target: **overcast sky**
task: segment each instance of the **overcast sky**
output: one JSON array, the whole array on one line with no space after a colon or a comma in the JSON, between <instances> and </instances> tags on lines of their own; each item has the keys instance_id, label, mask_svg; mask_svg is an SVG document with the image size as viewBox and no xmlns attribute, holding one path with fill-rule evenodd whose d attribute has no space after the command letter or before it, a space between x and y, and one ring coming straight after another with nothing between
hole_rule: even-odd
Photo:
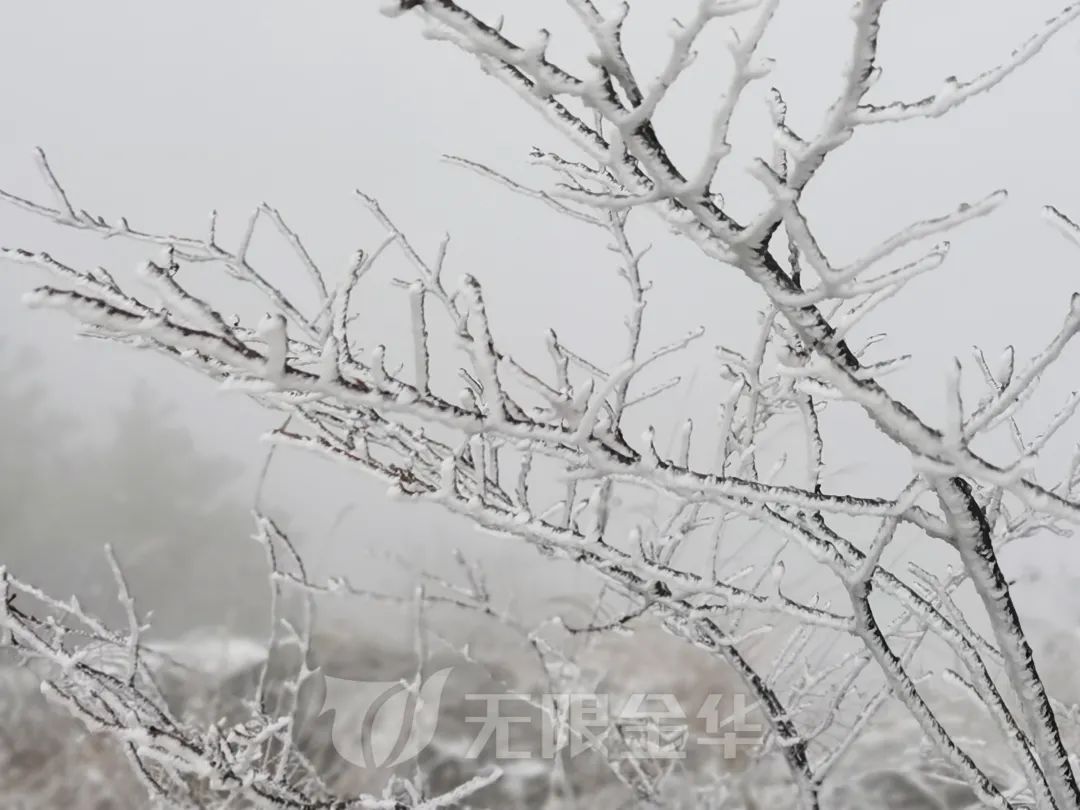
<instances>
[{"instance_id":1,"label":"overcast sky","mask_svg":"<svg viewBox=\"0 0 1080 810\"><path fill-rule=\"evenodd\" d=\"M254 0L164 2L160 0L0 0L4 42L0 56L0 187L45 201L30 149L43 145L76 204L112 219L125 214L135 228L203 234L210 209L219 210L223 239L234 238L252 207L264 200L280 208L320 262L337 273L353 249L373 246L382 233L351 196L356 187L376 196L429 256L445 231L453 234L449 272L475 274L485 285L498 337L526 359L542 356L541 330L553 325L567 343L602 364L617 360L623 292L595 234L440 160L442 153L459 154L527 179L529 147L566 148L524 105L449 46L422 39L416 19L382 17L375 2ZM1006 186L1013 196L1002 210L955 233L949 263L880 311L873 330L890 332L889 351L914 353L915 365L893 384L908 402L934 419L942 402L942 364L978 343L995 355L1011 341L1024 357L1049 337L1080 284L1080 256L1039 219L1044 202L1080 217L1078 146L1080 27L1073 27L991 95L971 102L943 120L886 126L861 134L826 165L808 202L821 241L841 259L852 257L897 228ZM135 378L147 378L179 402L199 442L234 454L254 472L266 451L257 438L275 419L160 358L70 339L74 325L60 314L25 312L17 296L43 279L26 268L4 264L0 278L0 334L45 349L42 372L59 398L93 425L126 397ZM949 73L965 77L995 64L1059 7L1053 0L990 4L976 0L907 0L888 5L881 47L884 74L875 99L918 98L936 90ZM772 78L754 87L735 125L736 155L721 176L721 189L738 216L750 215L762 197L744 169L748 158L765 153L763 92L771 82L785 92L795 128L812 131L837 88L849 38L848 0L784 3L762 50L778 61ZM275 471L271 494L299 517L318 560L330 567L359 564L324 533L349 501L360 504L343 529L422 558L447 541L478 543L466 529L431 512L385 503L379 487L317 460L291 456L289 468ZM745 348L760 300L734 270L716 267L646 224L643 237L662 240L643 270L656 283L646 339L654 347L701 323L709 329L708 343ZM678 161L694 162L704 143L706 122L729 66L721 51L707 49L661 115L661 133ZM0 242L125 270L142 254L42 225L18 210L0 207ZM579 65L582 39L564 5L554 0L466 4L484 15L506 7L508 32L526 35L542 23L553 31L553 56ZM664 59L669 18L691 4L637 0L627 36L630 58L648 78ZM393 347L408 310L386 282L408 270L393 257L367 290L368 329ZM1075 352L1048 380L1031 410L1033 430L1075 386ZM1034 544L1045 565L1080 561L1072 544ZM301 273L266 242L262 249L277 277L302 282ZM679 392L703 406L712 402L704 365L695 388ZM871 483L902 480L907 466L891 477L866 460ZM705 43L719 43L723 25Z\"/></svg>"}]
</instances>

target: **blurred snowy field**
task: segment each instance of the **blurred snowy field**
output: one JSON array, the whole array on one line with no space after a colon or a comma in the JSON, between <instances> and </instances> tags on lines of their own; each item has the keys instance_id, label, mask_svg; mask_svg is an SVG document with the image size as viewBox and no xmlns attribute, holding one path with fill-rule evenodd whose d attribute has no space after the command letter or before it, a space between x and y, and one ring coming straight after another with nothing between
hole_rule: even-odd
<instances>
[{"instance_id":1,"label":"blurred snowy field","mask_svg":"<svg viewBox=\"0 0 1080 810\"><path fill-rule=\"evenodd\" d=\"M529 724L518 724L513 749L531 756L497 761L505 773L495 785L474 797L468 806L549 810L568 808L715 808L719 810L754 810L790 806L794 790L777 761L746 772L746 757L726 757L720 749L690 750L681 761L655 763L664 774L652 799L638 795L598 756L587 753L563 760L564 770L538 751L542 722L534 710ZM51 673L5 661L0 668L0 792L5 810L135 810L152 805L116 741L107 734L90 732L64 708L42 697L40 682ZM886 707L841 763L823 795L823 807L845 810L958 810L980 806L972 793L922 742L918 728L906 713ZM477 706L470 694L542 692L544 675L526 653L510 654L504 644L499 661L479 653L471 661L449 651L433 653L428 668L453 667L438 710L437 734L416 760L404 763L396 770L410 778L423 771L432 796L453 787L497 760L490 744L475 759L465 753L476 734ZM265 659L265 645L255 639L205 635L150 646L143 655L152 660L163 692L176 713L192 721L242 722ZM704 655L666 638L657 627L641 627L630 637L606 639L578 653L574 675L615 696L641 691L672 693L688 704L705 692L734 686L730 676ZM342 791L379 793L391 771L359 768L340 757L330 736L336 714L350 710L343 704L324 712L325 687L318 671L306 685L300 711L304 716L298 741L329 786ZM324 672L357 680L388 681L411 678L415 665L410 648L396 649L363 639L323 636L317 644ZM1009 763L979 740L992 739L959 695L936 695L938 709L945 722L965 729L959 734L999 778L1002 787L1009 788ZM1045 650L1058 665L1047 680L1068 691L1071 668L1062 638ZM272 683L289 674L272 663L268 670ZM526 705L517 703L513 715L530 714ZM103 658L91 665L109 667Z\"/></svg>"}]
</instances>

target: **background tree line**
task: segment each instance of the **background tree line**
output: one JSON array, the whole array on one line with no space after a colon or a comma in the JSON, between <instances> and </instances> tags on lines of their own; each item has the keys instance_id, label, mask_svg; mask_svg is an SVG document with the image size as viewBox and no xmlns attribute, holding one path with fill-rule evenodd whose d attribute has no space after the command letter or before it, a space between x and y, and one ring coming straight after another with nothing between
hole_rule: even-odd
<instances>
[{"instance_id":1,"label":"background tree line","mask_svg":"<svg viewBox=\"0 0 1080 810\"><path fill-rule=\"evenodd\" d=\"M76 595L83 604L109 619L119 619L115 584L103 550L111 542L142 613L152 609L152 635L172 636L202 628L261 635L266 622L268 598L265 562L259 546L252 539L251 507L237 483L242 466L233 459L198 449L190 431L178 423L171 402L143 380L134 384L127 405L116 412L107 428L90 431L75 401L61 401L47 394L48 384L37 372L38 353L32 348L0 339L0 526L0 562L17 575L49 591Z\"/></svg>"}]
</instances>

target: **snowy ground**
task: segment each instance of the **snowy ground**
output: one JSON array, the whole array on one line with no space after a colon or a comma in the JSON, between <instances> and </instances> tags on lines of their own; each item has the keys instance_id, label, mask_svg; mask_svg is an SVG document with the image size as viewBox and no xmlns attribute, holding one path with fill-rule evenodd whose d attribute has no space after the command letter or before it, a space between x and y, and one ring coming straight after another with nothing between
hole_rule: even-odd
<instances>
[{"instance_id":1,"label":"snowy ground","mask_svg":"<svg viewBox=\"0 0 1080 810\"><path fill-rule=\"evenodd\" d=\"M103 735L89 733L61 707L50 705L41 696L37 677L25 669L0 666L0 794L4 810L133 810L149 806L145 793L114 741ZM957 810L979 806L971 790L956 780L920 743L916 727L903 714L886 712L862 739L823 795L822 807L843 810L871 807L886 810ZM551 762L538 757L500 762L507 773L499 784L474 798L471 806L526 809L658 807L635 796L598 758L584 755L569 761L565 777L552 776ZM214 639L162 646L154 653L172 661L165 682L169 700L193 716L241 714L240 695L249 694L261 659L257 641L222 642ZM460 756L470 736L464 719L477 710L464 699L468 693L525 690L535 686L520 659L482 667L458 660L440 706L438 735L419 757L421 769L429 774L431 792L440 792L466 779L492 759L489 749L476 761ZM741 760L728 760L709 754L692 756L672 769L659 794L665 808L711 807L726 810L790 806L792 793L782 768L763 768L747 774L745 784L731 776L745 766ZM686 697L702 670L692 654L673 660L674 647L651 657L630 656L631 648L608 647L600 655L610 667L604 685L610 690L669 689ZM328 781L345 791L376 791L387 774L353 767L336 754L329 733L332 717L316 707L303 742ZM366 645L361 651L338 646L338 659L328 666L347 676L379 679L409 676L409 654ZM520 728L518 748L539 736L534 725ZM971 724L972 738L979 737L979 726ZM351 672L341 669L346 660L354 663ZM717 790L718 776L730 790ZM403 771L413 775L413 763L407 763Z\"/></svg>"}]
</instances>

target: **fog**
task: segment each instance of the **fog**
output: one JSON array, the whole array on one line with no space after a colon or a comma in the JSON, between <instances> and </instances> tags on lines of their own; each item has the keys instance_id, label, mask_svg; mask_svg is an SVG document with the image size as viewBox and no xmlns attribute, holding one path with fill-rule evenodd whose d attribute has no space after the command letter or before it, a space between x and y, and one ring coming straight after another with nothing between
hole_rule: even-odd
<instances>
[{"instance_id":1,"label":"fog","mask_svg":"<svg viewBox=\"0 0 1080 810\"><path fill-rule=\"evenodd\" d=\"M4 42L0 56L0 187L33 199L47 199L31 150L42 145L77 206L150 230L202 234L215 208L223 241L237 239L250 210L263 200L279 207L319 262L336 278L357 247L371 248L383 233L351 195L356 187L377 197L427 256L451 233L448 273L472 273L483 281L498 338L524 360L542 357L545 328L602 367L618 359L624 292L608 266L602 241L538 205L440 159L459 154L527 180L530 146L565 146L532 113L455 49L420 38L415 21L386 19L369 2L257 0L172 3L107 0L91 3L0 0ZM0 261L0 400L10 437L3 450L3 502L19 519L0 516L0 560L44 585L102 595L112 588L99 546L110 538L169 634L221 617L204 569L176 567L171 561L207 554L208 537L223 545L217 570L242 571L236 582L257 582L260 559L246 522L268 448L259 438L280 419L155 355L73 338L75 327L64 315L23 309L19 296L44 278L26 267ZM1012 194L1006 207L961 229L947 264L880 310L874 327L889 333L889 348L914 355L912 367L889 381L893 391L933 422L945 400L940 378L946 363L978 344L995 357L1008 342L1025 358L1047 339L1080 282L1075 253L1039 219L1043 203L1080 212L1076 151L1080 106L1066 79L1080 69L1080 39L1072 29L991 94L966 104L947 118L864 131L824 169L809 205L819 215L819 240L840 255L853 256L894 230L1005 186ZM443 571L457 545L483 561L527 609L591 584L567 567L552 565L505 539L488 537L434 510L387 502L381 485L319 459L283 450L270 467L262 497L294 530L315 570L408 587L410 577L386 555L402 556L411 566ZM923 97L949 75L970 76L999 61L1056 8L1056 0L995 5L992 15L977 0L910 0L888 7L877 98ZM709 331L698 366L662 406L710 412L719 390L708 355L716 343L744 348L761 298L730 268L719 270L657 226L640 237L657 245L642 270L654 286L645 341L655 347L702 323ZM795 128L815 126L836 89L846 53L848 0L784 4L763 50L782 57L770 81L785 90ZM46 250L74 264L130 269L147 252L49 226L10 206L0 205L0 245ZM678 160L700 152L710 111L693 100L711 99L727 65L723 54L707 52L662 113L660 127ZM875 493L906 479L909 462L850 414L851 426L833 481ZM745 166L762 148L767 121L760 84L735 123L736 154L718 184L737 216L747 216L765 199ZM1025 545L1023 567L1059 573L1052 581L1018 589L1025 608L1059 615L1080 562L1075 542L1048 537ZM408 306L390 281L409 272L396 253L367 281L363 329L373 342L402 345ZM511 33L552 28L554 56L580 62L572 16L558 2L533 2L507 13ZM685 3L636 4L626 48L646 76L663 62L656 34ZM1054 411L1072 388L1071 359L1048 378L1027 416L1034 424ZM293 258L268 236L258 247L283 284L302 280ZM349 620L386 628L389 617L355 606L326 608ZM245 586L235 624L250 631L262 598ZM206 477L177 483L170 472L196 456ZM196 507L214 529L177 528ZM205 266L202 285L216 291L215 270ZM156 413L161 430L137 423Z\"/></svg>"}]
</instances>

